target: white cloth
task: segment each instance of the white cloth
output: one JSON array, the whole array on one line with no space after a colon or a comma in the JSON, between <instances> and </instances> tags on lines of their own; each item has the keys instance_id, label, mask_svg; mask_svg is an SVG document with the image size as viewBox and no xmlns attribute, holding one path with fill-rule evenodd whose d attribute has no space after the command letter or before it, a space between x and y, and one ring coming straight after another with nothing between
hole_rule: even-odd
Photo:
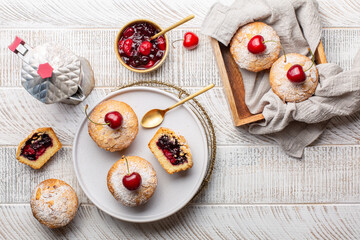
<instances>
[{"instance_id":1,"label":"white cloth","mask_svg":"<svg viewBox=\"0 0 360 240\"><path fill-rule=\"evenodd\" d=\"M338 66L334 64L325 64L317 65L319 72L320 80L314 95L307 100L299 103L290 103L284 104L280 98L271 90L268 71L263 71L259 73L254 73L240 68L243 77L245 92L245 101L251 113L263 113L265 121L250 124L249 129L250 134L259 134L268 136L277 142L288 155L295 157L301 157L306 146L310 144L322 134L329 119L335 116L349 115L357 111L360 106L360 51L355 58L357 64L353 66L352 70L345 72ZM237 0L229 7L217 3L211 8L202 25L201 32L210 36L227 45L239 27L254 21L262 21L273 27L279 36L283 47L287 53L293 52L307 55L309 46L314 53L321 39L321 26L316 2L312 0Z\"/></svg>"}]
</instances>

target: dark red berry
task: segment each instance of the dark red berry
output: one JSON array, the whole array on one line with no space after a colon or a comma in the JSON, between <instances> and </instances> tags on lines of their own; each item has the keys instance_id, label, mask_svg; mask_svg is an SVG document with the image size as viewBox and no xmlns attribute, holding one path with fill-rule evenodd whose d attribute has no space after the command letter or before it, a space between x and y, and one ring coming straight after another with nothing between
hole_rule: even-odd
<instances>
[{"instance_id":1,"label":"dark red berry","mask_svg":"<svg viewBox=\"0 0 360 240\"><path fill-rule=\"evenodd\" d=\"M184 37L183 46L188 49L190 50L196 48L198 44L199 40L198 36L194 33L192 32L189 32L185 33Z\"/></svg>"},{"instance_id":2,"label":"dark red berry","mask_svg":"<svg viewBox=\"0 0 360 240\"><path fill-rule=\"evenodd\" d=\"M266 45L264 43L264 38L260 35L255 35L255 36L251 38L249 42L247 47L248 47L249 52L253 53L254 54L258 54L264 52L266 49Z\"/></svg>"},{"instance_id":3,"label":"dark red berry","mask_svg":"<svg viewBox=\"0 0 360 240\"><path fill-rule=\"evenodd\" d=\"M130 57L131 57L131 53L133 41L132 39L128 39L124 42L123 46L123 50L126 55Z\"/></svg>"},{"instance_id":4,"label":"dark red berry","mask_svg":"<svg viewBox=\"0 0 360 240\"><path fill-rule=\"evenodd\" d=\"M152 44L148 41L143 41L140 46L139 49L139 50L141 54L146 56L149 55L152 47Z\"/></svg>"},{"instance_id":5,"label":"dark red berry","mask_svg":"<svg viewBox=\"0 0 360 240\"><path fill-rule=\"evenodd\" d=\"M161 36L157 38L158 47L160 50L164 50L166 49L166 45L165 38L162 36Z\"/></svg>"},{"instance_id":6,"label":"dark red berry","mask_svg":"<svg viewBox=\"0 0 360 240\"><path fill-rule=\"evenodd\" d=\"M121 50L122 49L124 44L124 40L121 40L119 43L119 50Z\"/></svg>"},{"instance_id":7,"label":"dark red berry","mask_svg":"<svg viewBox=\"0 0 360 240\"><path fill-rule=\"evenodd\" d=\"M141 184L142 180L142 179L139 173L135 172L133 172L133 173L125 175L122 180L124 186L129 190L135 190L139 188Z\"/></svg>"},{"instance_id":8,"label":"dark red berry","mask_svg":"<svg viewBox=\"0 0 360 240\"><path fill-rule=\"evenodd\" d=\"M131 28L128 28L124 31L123 36L126 38L128 38L134 34L134 29L130 27Z\"/></svg>"},{"instance_id":9,"label":"dark red berry","mask_svg":"<svg viewBox=\"0 0 360 240\"><path fill-rule=\"evenodd\" d=\"M154 64L155 62L152 60L150 60L145 66L145 68L151 68Z\"/></svg>"},{"instance_id":10,"label":"dark red berry","mask_svg":"<svg viewBox=\"0 0 360 240\"><path fill-rule=\"evenodd\" d=\"M133 68L139 69L143 69L150 68L155 65L158 64L165 55L166 48L166 44L165 37L161 36L156 39L150 41L149 38L160 31L150 24L146 22L137 22L125 29L120 37L118 45L118 49L120 56L124 63ZM150 62L151 59L154 62Z\"/></svg>"},{"instance_id":11,"label":"dark red berry","mask_svg":"<svg viewBox=\"0 0 360 240\"><path fill-rule=\"evenodd\" d=\"M291 82L296 83L301 83L305 81L306 80L306 76L302 66L298 64L296 64L289 68L289 69L287 73L287 77Z\"/></svg>"},{"instance_id":12,"label":"dark red berry","mask_svg":"<svg viewBox=\"0 0 360 240\"><path fill-rule=\"evenodd\" d=\"M122 115L117 111L113 111L108 113L105 115L105 123L108 123L109 127L113 128L111 129L116 129L120 127L122 123L123 119Z\"/></svg>"}]
</instances>

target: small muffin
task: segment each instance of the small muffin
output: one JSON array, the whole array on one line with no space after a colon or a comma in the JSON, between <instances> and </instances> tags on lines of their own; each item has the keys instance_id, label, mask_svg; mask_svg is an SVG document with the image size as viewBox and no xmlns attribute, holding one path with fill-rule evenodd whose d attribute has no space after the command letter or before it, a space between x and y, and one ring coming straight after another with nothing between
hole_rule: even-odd
<instances>
[{"instance_id":1,"label":"small muffin","mask_svg":"<svg viewBox=\"0 0 360 240\"><path fill-rule=\"evenodd\" d=\"M175 132L167 128L160 128L149 142L148 146L152 152L158 160L162 167L170 174L177 172L186 170L192 167L193 165L191 157L191 153L188 145L184 137L180 135L175 134Z\"/></svg>"},{"instance_id":2,"label":"small muffin","mask_svg":"<svg viewBox=\"0 0 360 240\"><path fill-rule=\"evenodd\" d=\"M133 207L141 205L146 203L153 195L156 189L157 185L157 178L156 173L151 163L140 157L136 156L128 156L122 158L115 163L108 172L107 181L108 188L114 198L126 206ZM128 180L124 180L125 177ZM137 178L140 176L140 179Z\"/></svg>"},{"instance_id":3,"label":"small muffin","mask_svg":"<svg viewBox=\"0 0 360 240\"><path fill-rule=\"evenodd\" d=\"M90 118L93 122L89 121L88 128L89 134L99 147L112 152L116 151L120 151L130 146L130 145L135 139L137 135L139 129L138 124L138 119L135 113L131 107L126 103L114 100L109 100L102 102L95 107L91 113ZM122 121L120 127L114 129L107 125L100 125L105 123L105 114L115 111L121 113ZM95 122L100 124L92 123Z\"/></svg>"},{"instance_id":4,"label":"small muffin","mask_svg":"<svg viewBox=\"0 0 360 240\"><path fill-rule=\"evenodd\" d=\"M307 57L303 55L295 53L286 54L286 62L284 56L281 56L273 65L271 69L269 78L271 87L274 93L280 97L284 102L300 102L306 100L314 94L319 80L318 71L315 64L310 68L312 61ZM301 83L294 83L289 80L287 76L288 71L294 64L298 64L302 66L304 70L308 70L305 73L306 77L305 81Z\"/></svg>"},{"instance_id":5,"label":"small muffin","mask_svg":"<svg viewBox=\"0 0 360 240\"><path fill-rule=\"evenodd\" d=\"M52 128L40 128L35 130L25 139L20 143L17 150L16 157L20 162L30 166L34 169L38 169L42 167L57 151L61 149L62 145L58 139L55 133Z\"/></svg>"},{"instance_id":6,"label":"small muffin","mask_svg":"<svg viewBox=\"0 0 360 240\"><path fill-rule=\"evenodd\" d=\"M55 179L47 179L39 184L33 191L31 196L30 203L33 214L36 219L41 223L45 225L50 228L57 228L62 227L68 224L75 216L77 212L78 206L78 199L76 193L70 185L65 182L61 180Z\"/></svg>"},{"instance_id":7,"label":"small muffin","mask_svg":"<svg viewBox=\"0 0 360 240\"><path fill-rule=\"evenodd\" d=\"M230 44L230 51L235 61L240 67L248 70L254 72L258 72L270 68L274 62L278 59L281 48L280 39L276 32L273 28L266 24L261 22L254 22L243 26L244 27L239 28L235 35L233 37ZM262 52L257 54L251 53L248 49L248 45L250 40L257 35L263 36L264 41L270 41L265 43L266 49Z\"/></svg>"}]
</instances>

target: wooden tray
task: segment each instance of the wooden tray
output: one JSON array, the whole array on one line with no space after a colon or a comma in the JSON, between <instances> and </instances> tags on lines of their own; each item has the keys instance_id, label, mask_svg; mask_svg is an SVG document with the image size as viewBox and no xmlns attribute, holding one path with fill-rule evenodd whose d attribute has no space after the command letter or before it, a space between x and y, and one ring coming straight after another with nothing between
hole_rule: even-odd
<instances>
[{"instance_id":1,"label":"wooden tray","mask_svg":"<svg viewBox=\"0 0 360 240\"><path fill-rule=\"evenodd\" d=\"M242 76L239 70L238 66L232 57L229 48L220 43L214 38L210 38L211 44L213 48L216 59L218 64L219 70L230 107L232 114L235 126L239 126L265 119L261 113L257 114L251 114L245 103L245 93ZM315 53L315 60L317 64L326 63L327 62L322 42L320 42Z\"/></svg>"}]
</instances>

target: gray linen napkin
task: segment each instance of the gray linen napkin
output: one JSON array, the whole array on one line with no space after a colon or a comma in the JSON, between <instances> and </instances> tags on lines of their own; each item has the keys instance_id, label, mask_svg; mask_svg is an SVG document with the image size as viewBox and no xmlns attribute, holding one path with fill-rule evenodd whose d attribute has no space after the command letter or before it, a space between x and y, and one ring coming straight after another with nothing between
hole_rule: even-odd
<instances>
[{"instance_id":1,"label":"gray linen napkin","mask_svg":"<svg viewBox=\"0 0 360 240\"><path fill-rule=\"evenodd\" d=\"M243 78L245 90L245 101L249 109L253 114L262 112L266 121L251 124L248 129L251 134L258 134L265 135L277 142L288 155L299 158L303 155L304 148L320 136L324 130L329 119L335 116L349 115L359 110L360 102L360 51L355 58L357 64L353 66L352 70L345 72L338 66L334 64L325 64L317 65L320 77L320 81L314 96L300 103L290 103L284 104L281 100L271 89L269 82L269 71L254 73L240 68ZM321 26L316 2L311 0L237 0L229 7L217 3L211 8L202 25L201 32L210 36L227 45L239 27L254 21L262 21L273 27L279 35L282 45L287 53L295 52L306 55L308 54L308 46L314 52L320 40L321 34Z\"/></svg>"}]
</instances>

